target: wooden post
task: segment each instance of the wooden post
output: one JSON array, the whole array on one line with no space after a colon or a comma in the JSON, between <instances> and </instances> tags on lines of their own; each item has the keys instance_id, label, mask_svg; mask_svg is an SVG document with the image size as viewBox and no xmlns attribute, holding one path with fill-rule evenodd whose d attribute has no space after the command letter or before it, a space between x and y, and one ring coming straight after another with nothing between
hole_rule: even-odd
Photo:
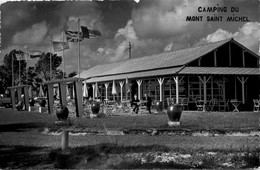
<instances>
[{"instance_id":1,"label":"wooden post","mask_svg":"<svg viewBox=\"0 0 260 170\"><path fill-rule=\"evenodd\" d=\"M105 83L105 94L107 101L108 99L108 89L109 83Z\"/></svg>"},{"instance_id":2,"label":"wooden post","mask_svg":"<svg viewBox=\"0 0 260 170\"><path fill-rule=\"evenodd\" d=\"M15 93L15 89L10 89L11 96L12 108L15 109L16 107L16 102Z\"/></svg>"},{"instance_id":3,"label":"wooden post","mask_svg":"<svg viewBox=\"0 0 260 170\"><path fill-rule=\"evenodd\" d=\"M163 98L162 86L164 79L165 78L159 78L156 80L158 80L160 87L160 102L162 102Z\"/></svg>"},{"instance_id":4,"label":"wooden post","mask_svg":"<svg viewBox=\"0 0 260 170\"><path fill-rule=\"evenodd\" d=\"M229 65L230 67L232 63L231 60L231 46L229 41Z\"/></svg>"},{"instance_id":5,"label":"wooden post","mask_svg":"<svg viewBox=\"0 0 260 170\"><path fill-rule=\"evenodd\" d=\"M136 80L138 85L138 99L141 100L141 88L142 80L140 79L138 80Z\"/></svg>"},{"instance_id":6,"label":"wooden post","mask_svg":"<svg viewBox=\"0 0 260 170\"><path fill-rule=\"evenodd\" d=\"M174 79L176 87L176 103L179 103L179 77L177 76L175 77L174 78Z\"/></svg>"},{"instance_id":7,"label":"wooden post","mask_svg":"<svg viewBox=\"0 0 260 170\"><path fill-rule=\"evenodd\" d=\"M24 96L25 110L28 111L29 109L29 86L25 86L23 87L24 91Z\"/></svg>"},{"instance_id":8,"label":"wooden post","mask_svg":"<svg viewBox=\"0 0 260 170\"><path fill-rule=\"evenodd\" d=\"M122 81L118 83L120 84L120 86L121 90L120 88L121 92L121 101L123 101L123 88L124 82Z\"/></svg>"},{"instance_id":9,"label":"wooden post","mask_svg":"<svg viewBox=\"0 0 260 170\"><path fill-rule=\"evenodd\" d=\"M242 53L242 55L243 67L245 67L245 50L243 48Z\"/></svg>"},{"instance_id":10,"label":"wooden post","mask_svg":"<svg viewBox=\"0 0 260 170\"><path fill-rule=\"evenodd\" d=\"M246 82L248 78L248 76L245 80L243 76L242 75L241 79L238 77L237 77L240 82L241 82L242 86L242 103L245 104L245 92L244 85Z\"/></svg>"},{"instance_id":11,"label":"wooden post","mask_svg":"<svg viewBox=\"0 0 260 170\"><path fill-rule=\"evenodd\" d=\"M218 49L214 50L214 67L217 67L217 50Z\"/></svg>"},{"instance_id":12,"label":"wooden post","mask_svg":"<svg viewBox=\"0 0 260 170\"><path fill-rule=\"evenodd\" d=\"M20 87L16 88L17 90L18 98L18 102L21 101L22 89Z\"/></svg>"},{"instance_id":13,"label":"wooden post","mask_svg":"<svg viewBox=\"0 0 260 170\"><path fill-rule=\"evenodd\" d=\"M66 96L66 82L59 82L59 91L60 95L59 93L60 101L61 106L66 106L67 105Z\"/></svg>"},{"instance_id":14,"label":"wooden post","mask_svg":"<svg viewBox=\"0 0 260 170\"><path fill-rule=\"evenodd\" d=\"M62 151L64 151L68 149L69 145L69 131L63 129L62 132L61 147Z\"/></svg>"},{"instance_id":15,"label":"wooden post","mask_svg":"<svg viewBox=\"0 0 260 170\"><path fill-rule=\"evenodd\" d=\"M49 114L53 114L54 110L53 109L53 105L54 101L53 96L54 95L53 88L53 84L47 84L47 91L48 105L48 110Z\"/></svg>"},{"instance_id":16,"label":"wooden post","mask_svg":"<svg viewBox=\"0 0 260 170\"><path fill-rule=\"evenodd\" d=\"M83 114L83 102L82 87L82 82L80 81L74 81L74 87L75 99L76 113L76 117L81 117Z\"/></svg>"},{"instance_id":17,"label":"wooden post","mask_svg":"<svg viewBox=\"0 0 260 170\"><path fill-rule=\"evenodd\" d=\"M93 99L95 99L95 84L92 84L93 94Z\"/></svg>"},{"instance_id":18,"label":"wooden post","mask_svg":"<svg viewBox=\"0 0 260 170\"><path fill-rule=\"evenodd\" d=\"M207 83L211 77L211 75L207 80L205 75L204 77L203 75L203 79L199 76L200 81L203 83L204 96L204 100L203 111L206 111L206 107L207 97L207 85L206 87Z\"/></svg>"}]
</instances>

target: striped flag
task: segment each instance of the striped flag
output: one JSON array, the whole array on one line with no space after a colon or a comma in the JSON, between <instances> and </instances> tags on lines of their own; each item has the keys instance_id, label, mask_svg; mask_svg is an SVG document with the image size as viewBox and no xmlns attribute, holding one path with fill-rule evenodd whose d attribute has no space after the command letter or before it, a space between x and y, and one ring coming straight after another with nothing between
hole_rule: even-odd
<instances>
[{"instance_id":1,"label":"striped flag","mask_svg":"<svg viewBox=\"0 0 260 170\"><path fill-rule=\"evenodd\" d=\"M34 58L38 58L42 56L42 52L37 50L32 50L34 51L28 51L30 58L30 59Z\"/></svg>"},{"instance_id":2,"label":"striped flag","mask_svg":"<svg viewBox=\"0 0 260 170\"><path fill-rule=\"evenodd\" d=\"M58 52L61 51L68 49L69 49L69 45L68 42L62 42L52 41L54 52Z\"/></svg>"},{"instance_id":3,"label":"striped flag","mask_svg":"<svg viewBox=\"0 0 260 170\"><path fill-rule=\"evenodd\" d=\"M76 42L84 40L83 39L82 33L78 31L65 31L66 37L68 42Z\"/></svg>"},{"instance_id":4,"label":"striped flag","mask_svg":"<svg viewBox=\"0 0 260 170\"><path fill-rule=\"evenodd\" d=\"M81 29L83 34L83 38L91 38L89 39L100 38L101 36L101 35L100 31L96 30L91 30L84 26L81 26Z\"/></svg>"}]
</instances>

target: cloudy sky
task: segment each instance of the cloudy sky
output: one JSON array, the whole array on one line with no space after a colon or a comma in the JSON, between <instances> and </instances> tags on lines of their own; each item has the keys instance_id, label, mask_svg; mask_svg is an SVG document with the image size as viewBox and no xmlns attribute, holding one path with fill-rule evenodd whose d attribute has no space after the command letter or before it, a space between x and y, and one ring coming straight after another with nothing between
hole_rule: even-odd
<instances>
[{"instance_id":1,"label":"cloudy sky","mask_svg":"<svg viewBox=\"0 0 260 170\"><path fill-rule=\"evenodd\" d=\"M99 39L86 39L81 42L81 69L87 69L98 64L109 63L128 59L129 56L128 51L129 41L132 45L132 58L140 57L175 50L191 47L200 44L217 41L232 37L253 51L257 53L259 49L260 25L260 0L230 0L226 1L222 0L142 0L138 3L132 0L123 0L121 1L90 1L64 2L66 1L52 2L47 1L41 2L6 2L1 5L1 32L2 52L0 56L0 63L2 63L4 55L14 49L18 49L25 50L25 46L32 50L40 50L46 52L52 50L49 36L54 34L54 38L60 35L62 26L66 25L69 30L77 30L77 22L72 18L80 18L81 25L100 30L102 37ZM78 43L69 43L70 48L65 51L66 69L67 74L77 69ZM244 17L244 21L238 21L230 22L226 21L229 16L240 17ZM202 21L186 21L187 16L202 16ZM222 17L222 21L208 21L206 17ZM230 12L235 6L238 11ZM217 9L208 13L207 9ZM36 61L30 61L32 65Z\"/></svg>"}]
</instances>

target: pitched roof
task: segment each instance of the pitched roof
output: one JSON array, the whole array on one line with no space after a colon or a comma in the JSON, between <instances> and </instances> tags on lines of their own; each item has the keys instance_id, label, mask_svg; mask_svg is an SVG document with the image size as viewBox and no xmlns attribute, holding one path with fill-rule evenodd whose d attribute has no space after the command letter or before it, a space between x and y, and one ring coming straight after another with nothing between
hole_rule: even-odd
<instances>
[{"instance_id":1,"label":"pitched roof","mask_svg":"<svg viewBox=\"0 0 260 170\"><path fill-rule=\"evenodd\" d=\"M215 75L260 75L260 71L259 68L250 68L232 67L186 67L180 71L179 74L194 74Z\"/></svg>"},{"instance_id":2,"label":"pitched roof","mask_svg":"<svg viewBox=\"0 0 260 170\"><path fill-rule=\"evenodd\" d=\"M202 56L203 56L228 42L234 40L232 39L225 39L227 40L217 41L219 42L210 43L200 46L190 48L181 50L164 53L157 54L155 55L137 58L127 60L109 64L99 65L96 66L88 70L82 72L81 75L82 78L89 78L99 76L107 76L138 72L139 71L145 71L157 69L168 68L173 67L182 66Z\"/></svg>"}]
</instances>

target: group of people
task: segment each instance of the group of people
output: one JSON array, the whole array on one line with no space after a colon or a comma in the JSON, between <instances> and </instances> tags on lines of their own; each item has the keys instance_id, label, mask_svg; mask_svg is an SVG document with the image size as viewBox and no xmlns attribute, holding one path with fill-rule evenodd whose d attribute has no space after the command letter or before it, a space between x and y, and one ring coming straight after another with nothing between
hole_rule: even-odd
<instances>
[{"instance_id":1,"label":"group of people","mask_svg":"<svg viewBox=\"0 0 260 170\"><path fill-rule=\"evenodd\" d=\"M139 99L138 99L136 94L135 93L134 97L131 102L131 107L133 107L133 113L138 114L140 104L141 104ZM144 96L144 100L146 100L146 107L149 113L151 114L151 109L152 101L151 97L146 94Z\"/></svg>"}]
</instances>

